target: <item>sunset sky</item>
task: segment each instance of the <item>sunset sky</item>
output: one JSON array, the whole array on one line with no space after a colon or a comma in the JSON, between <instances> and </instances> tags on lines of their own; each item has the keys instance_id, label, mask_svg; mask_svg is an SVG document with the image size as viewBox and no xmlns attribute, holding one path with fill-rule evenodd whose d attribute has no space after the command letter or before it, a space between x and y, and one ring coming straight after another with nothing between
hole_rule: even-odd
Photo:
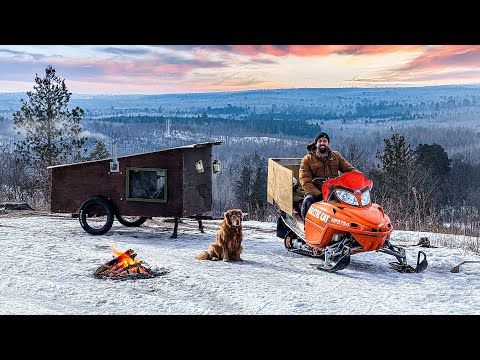
<instances>
[{"instance_id":1,"label":"sunset sky","mask_svg":"<svg viewBox=\"0 0 480 360\"><path fill-rule=\"evenodd\" d=\"M284 88L357 87L379 87L418 86L480 83L480 45L164 45L0 45L0 92L23 92L33 90L35 74L44 77L46 66L52 65L60 78L65 80L68 90L75 94L154 94Z\"/></svg>"}]
</instances>

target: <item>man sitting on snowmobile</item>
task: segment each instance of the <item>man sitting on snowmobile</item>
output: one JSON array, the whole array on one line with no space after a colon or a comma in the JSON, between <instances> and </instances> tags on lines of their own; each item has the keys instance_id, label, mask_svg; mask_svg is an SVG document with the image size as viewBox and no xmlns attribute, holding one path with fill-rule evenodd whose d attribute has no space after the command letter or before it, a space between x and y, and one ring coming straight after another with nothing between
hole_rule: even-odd
<instances>
[{"instance_id":1,"label":"man sitting on snowmobile","mask_svg":"<svg viewBox=\"0 0 480 360\"><path fill-rule=\"evenodd\" d=\"M316 135L314 142L307 145L307 154L302 158L299 173L299 181L305 192L305 197L302 204L301 215L304 222L309 208L314 203L323 200L321 189L323 182L313 181L316 178L334 178L340 176L339 172L343 173L348 172L360 172L341 156L339 152L331 150L329 146L330 140L328 134L321 132Z\"/></svg>"}]
</instances>

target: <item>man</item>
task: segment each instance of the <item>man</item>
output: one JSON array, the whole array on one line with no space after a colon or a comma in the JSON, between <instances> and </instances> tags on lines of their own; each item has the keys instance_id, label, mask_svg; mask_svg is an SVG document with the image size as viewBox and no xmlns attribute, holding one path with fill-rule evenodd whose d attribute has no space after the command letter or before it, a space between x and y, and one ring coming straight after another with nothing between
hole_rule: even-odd
<instances>
[{"instance_id":1,"label":"man","mask_svg":"<svg viewBox=\"0 0 480 360\"><path fill-rule=\"evenodd\" d=\"M356 172L360 172L341 156L339 152L331 150L329 146L330 142L329 136L325 132L321 132L316 135L314 142L307 145L307 155L302 158L299 173L299 181L305 191L305 197L302 204L301 213L304 222L308 211L312 203L323 200L321 189L323 183L317 182L314 184L312 180L315 178L332 178L340 176L339 172L343 173L352 171Z\"/></svg>"}]
</instances>

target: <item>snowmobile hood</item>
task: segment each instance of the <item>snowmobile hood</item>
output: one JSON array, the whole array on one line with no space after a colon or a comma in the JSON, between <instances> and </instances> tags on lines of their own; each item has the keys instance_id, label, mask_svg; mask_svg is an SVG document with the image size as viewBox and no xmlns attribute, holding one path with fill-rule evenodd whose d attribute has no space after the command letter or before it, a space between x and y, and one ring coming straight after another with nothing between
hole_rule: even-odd
<instances>
[{"instance_id":1,"label":"snowmobile hood","mask_svg":"<svg viewBox=\"0 0 480 360\"><path fill-rule=\"evenodd\" d=\"M348 208L344 208L345 212L351 215L350 221L359 224L369 227L373 228L373 231L377 231L379 227L382 228L386 226L390 223L390 219L384 212L382 208L377 204L373 203L365 207L357 207L349 206Z\"/></svg>"},{"instance_id":2,"label":"snowmobile hood","mask_svg":"<svg viewBox=\"0 0 480 360\"><path fill-rule=\"evenodd\" d=\"M313 211L317 210L319 215L311 217L307 215L314 222L318 224L324 220L320 218L320 214L328 214L328 216L338 220L342 220L350 224L349 227L353 224L365 226L367 231L377 231L381 228L388 227L388 224L391 223L390 219L381 206L375 203L373 203L363 207L339 204L334 204L322 201L312 204Z\"/></svg>"}]
</instances>

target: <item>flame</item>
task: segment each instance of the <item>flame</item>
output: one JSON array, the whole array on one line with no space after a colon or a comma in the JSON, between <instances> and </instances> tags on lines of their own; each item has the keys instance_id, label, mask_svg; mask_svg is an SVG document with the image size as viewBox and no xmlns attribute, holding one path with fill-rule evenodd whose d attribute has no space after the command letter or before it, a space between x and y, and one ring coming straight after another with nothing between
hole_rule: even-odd
<instances>
[{"instance_id":1,"label":"flame","mask_svg":"<svg viewBox=\"0 0 480 360\"><path fill-rule=\"evenodd\" d=\"M115 256L120 256L123 252L120 251L115 248L113 241L110 241L110 247Z\"/></svg>"},{"instance_id":2,"label":"flame","mask_svg":"<svg viewBox=\"0 0 480 360\"><path fill-rule=\"evenodd\" d=\"M121 251L115 248L114 243L110 241L110 246L113 252L116 257L119 257L118 262L118 264L124 265L118 267L121 268L136 264L138 264L141 262L138 260L134 260L130 255L128 251L126 252Z\"/></svg>"},{"instance_id":3,"label":"flame","mask_svg":"<svg viewBox=\"0 0 480 360\"><path fill-rule=\"evenodd\" d=\"M111 274L115 276L120 276L124 275L128 273L141 273L148 274L148 270L141 266L141 261L137 260L133 258L136 254L130 249L124 252L119 250L115 248L114 244L111 240L110 245L112 251L117 258L115 269ZM131 266L136 265L138 266Z\"/></svg>"}]
</instances>

